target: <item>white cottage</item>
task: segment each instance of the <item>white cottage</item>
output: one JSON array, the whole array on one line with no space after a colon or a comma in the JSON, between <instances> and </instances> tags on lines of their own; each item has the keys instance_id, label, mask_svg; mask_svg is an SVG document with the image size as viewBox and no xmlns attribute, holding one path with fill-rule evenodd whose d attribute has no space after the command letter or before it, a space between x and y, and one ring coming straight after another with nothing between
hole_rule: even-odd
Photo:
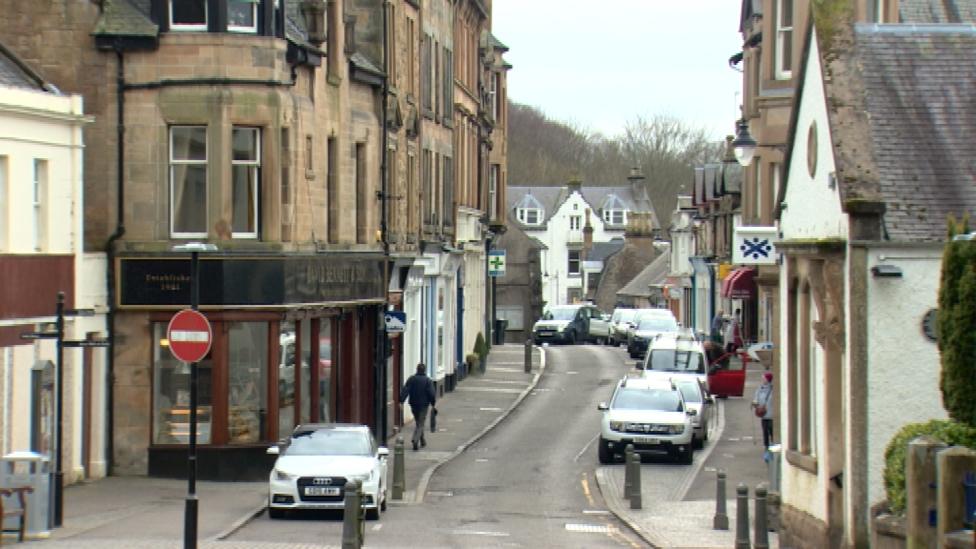
<instances>
[{"instance_id":1,"label":"white cottage","mask_svg":"<svg viewBox=\"0 0 976 549\"><path fill-rule=\"evenodd\" d=\"M518 223L528 236L536 239L545 246L541 259L543 300L549 305L565 304L583 299L586 294L585 274L596 274L597 262L587 263L587 252L592 253L594 244L607 243L614 239L623 239L631 212L653 211L642 188L635 184L628 186L583 186L578 182L571 182L567 187L558 187L508 185L509 223ZM660 227L656 217L652 217L653 228Z\"/></svg>"},{"instance_id":2,"label":"white cottage","mask_svg":"<svg viewBox=\"0 0 976 549\"><path fill-rule=\"evenodd\" d=\"M855 24L826 10L814 10L791 126L791 136L778 208L781 235L780 306L781 375L777 376L780 406L778 432L783 443L781 544L792 547L868 546L872 507L886 499L882 477L886 444L903 424L945 417L939 386L940 364L936 342L927 322L936 306L947 216L976 212L976 143L971 136L976 124L976 74L976 29L969 25L931 26Z\"/></svg>"}]
</instances>

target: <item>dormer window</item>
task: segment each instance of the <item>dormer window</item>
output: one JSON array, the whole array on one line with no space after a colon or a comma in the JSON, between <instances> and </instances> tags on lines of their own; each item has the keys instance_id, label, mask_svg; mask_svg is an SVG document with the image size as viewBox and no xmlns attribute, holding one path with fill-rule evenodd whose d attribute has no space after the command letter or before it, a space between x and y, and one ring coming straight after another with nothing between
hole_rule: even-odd
<instances>
[{"instance_id":1,"label":"dormer window","mask_svg":"<svg viewBox=\"0 0 976 549\"><path fill-rule=\"evenodd\" d=\"M626 210L618 209L607 209L603 211L603 219L606 224L611 225L624 225L626 222Z\"/></svg>"},{"instance_id":2,"label":"dormer window","mask_svg":"<svg viewBox=\"0 0 976 549\"><path fill-rule=\"evenodd\" d=\"M206 31L208 27L207 16L207 0L169 0L169 8L170 19L169 24L171 30L178 31Z\"/></svg>"},{"instance_id":3,"label":"dormer window","mask_svg":"<svg viewBox=\"0 0 976 549\"><path fill-rule=\"evenodd\" d=\"M518 221L526 225L531 225L536 226L542 224L544 219L544 210L541 203L529 193L519 200L515 206L516 217Z\"/></svg>"},{"instance_id":4,"label":"dormer window","mask_svg":"<svg viewBox=\"0 0 976 549\"><path fill-rule=\"evenodd\" d=\"M258 7L259 3L258 0L229 0L228 5L228 30L232 32L257 33Z\"/></svg>"},{"instance_id":5,"label":"dormer window","mask_svg":"<svg viewBox=\"0 0 976 549\"><path fill-rule=\"evenodd\" d=\"M520 222L527 225L537 225L541 224L542 214L541 210L536 208L517 208L517 217Z\"/></svg>"}]
</instances>

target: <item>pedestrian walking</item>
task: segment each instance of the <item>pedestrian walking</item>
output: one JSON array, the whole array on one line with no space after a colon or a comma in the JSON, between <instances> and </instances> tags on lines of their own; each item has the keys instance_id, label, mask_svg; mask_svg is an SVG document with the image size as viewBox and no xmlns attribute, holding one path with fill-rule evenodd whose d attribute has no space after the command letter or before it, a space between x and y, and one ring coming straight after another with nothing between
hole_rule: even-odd
<instances>
[{"instance_id":1,"label":"pedestrian walking","mask_svg":"<svg viewBox=\"0 0 976 549\"><path fill-rule=\"evenodd\" d=\"M417 451L419 447L426 447L426 440L424 434L424 430L428 409L434 406L436 399L436 395L433 382L426 374L426 366L422 363L418 363L415 374L409 377L400 391L400 403L409 400L415 423L412 441L413 450Z\"/></svg>"},{"instance_id":2,"label":"pedestrian walking","mask_svg":"<svg viewBox=\"0 0 976 549\"><path fill-rule=\"evenodd\" d=\"M735 311L728 323L725 332L725 336L726 352L734 352L742 346L741 323L741 309L735 309Z\"/></svg>"},{"instance_id":3,"label":"pedestrian walking","mask_svg":"<svg viewBox=\"0 0 976 549\"><path fill-rule=\"evenodd\" d=\"M755 414L761 421L764 446L767 450L773 442L773 373L767 370L763 375L763 381L758 388L753 399L752 404Z\"/></svg>"}]
</instances>

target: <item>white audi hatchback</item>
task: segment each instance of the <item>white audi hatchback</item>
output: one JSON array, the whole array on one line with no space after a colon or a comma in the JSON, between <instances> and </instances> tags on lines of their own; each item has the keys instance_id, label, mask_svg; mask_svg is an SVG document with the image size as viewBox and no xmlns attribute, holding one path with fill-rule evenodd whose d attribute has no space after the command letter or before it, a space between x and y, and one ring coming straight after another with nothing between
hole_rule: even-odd
<instances>
[{"instance_id":1,"label":"white audi hatchback","mask_svg":"<svg viewBox=\"0 0 976 549\"><path fill-rule=\"evenodd\" d=\"M345 483L351 480L360 480L363 494L361 504L370 519L378 519L381 511L386 509L387 464L389 453L387 448L378 446L367 426L347 424L308 424L297 426L286 443L270 447L267 452L278 456L270 474L268 512L270 518L281 518L286 511L300 509L344 509Z\"/></svg>"}]
</instances>

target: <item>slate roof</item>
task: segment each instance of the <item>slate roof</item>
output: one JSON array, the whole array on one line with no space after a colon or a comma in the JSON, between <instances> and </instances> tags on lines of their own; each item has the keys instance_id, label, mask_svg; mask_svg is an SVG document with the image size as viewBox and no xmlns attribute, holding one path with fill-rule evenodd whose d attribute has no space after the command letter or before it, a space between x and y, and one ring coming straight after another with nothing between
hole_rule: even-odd
<instances>
[{"instance_id":1,"label":"slate roof","mask_svg":"<svg viewBox=\"0 0 976 549\"><path fill-rule=\"evenodd\" d=\"M43 80L37 74L33 72L9 50L0 43L0 86L32 90L37 91L45 91Z\"/></svg>"},{"instance_id":2,"label":"slate roof","mask_svg":"<svg viewBox=\"0 0 976 549\"><path fill-rule=\"evenodd\" d=\"M506 200L511 222L518 223L515 211L526 195L530 195L538 201L545 210L544 224L549 220L570 195L569 190L564 186L538 186L510 185L506 186ZM618 197L626 209L633 211L639 211L639 198L635 197L630 186L611 186L585 185L580 189L584 199L590 206L594 215L599 215L599 210L611 195ZM650 212L653 217L654 228L661 228L656 214L651 206Z\"/></svg>"},{"instance_id":3,"label":"slate roof","mask_svg":"<svg viewBox=\"0 0 976 549\"><path fill-rule=\"evenodd\" d=\"M665 248L661 254L650 263L635 277L617 292L617 295L645 297L651 295L650 287L656 285L664 284L670 271L670 254Z\"/></svg>"},{"instance_id":4,"label":"slate roof","mask_svg":"<svg viewBox=\"0 0 976 549\"><path fill-rule=\"evenodd\" d=\"M884 227L889 238L896 240L945 240L947 214L976 213L976 142L972 133L976 125L976 27L966 25L916 26L871 24L855 26L855 63L862 73L867 120L874 149L874 160L878 175L878 193L885 204Z\"/></svg>"},{"instance_id":5,"label":"slate roof","mask_svg":"<svg viewBox=\"0 0 976 549\"><path fill-rule=\"evenodd\" d=\"M586 261L604 261L610 256L622 249L625 243L624 238L616 237L607 242L594 242L592 248L586 256Z\"/></svg>"},{"instance_id":6,"label":"slate roof","mask_svg":"<svg viewBox=\"0 0 976 549\"><path fill-rule=\"evenodd\" d=\"M159 27L150 19L150 0L104 0L102 11L93 31L94 35L157 37L159 33Z\"/></svg>"},{"instance_id":7,"label":"slate roof","mask_svg":"<svg viewBox=\"0 0 976 549\"><path fill-rule=\"evenodd\" d=\"M159 37L159 26L151 20L151 0L104 0L102 12L93 30L94 36ZM308 34L300 7L300 0L283 0L285 7L285 35L288 40L311 51L321 52L321 50L308 42Z\"/></svg>"},{"instance_id":8,"label":"slate roof","mask_svg":"<svg viewBox=\"0 0 976 549\"><path fill-rule=\"evenodd\" d=\"M951 23L972 22L976 21L976 0L899 0L899 13L900 21L904 23L917 23L921 24L932 23Z\"/></svg>"}]
</instances>

